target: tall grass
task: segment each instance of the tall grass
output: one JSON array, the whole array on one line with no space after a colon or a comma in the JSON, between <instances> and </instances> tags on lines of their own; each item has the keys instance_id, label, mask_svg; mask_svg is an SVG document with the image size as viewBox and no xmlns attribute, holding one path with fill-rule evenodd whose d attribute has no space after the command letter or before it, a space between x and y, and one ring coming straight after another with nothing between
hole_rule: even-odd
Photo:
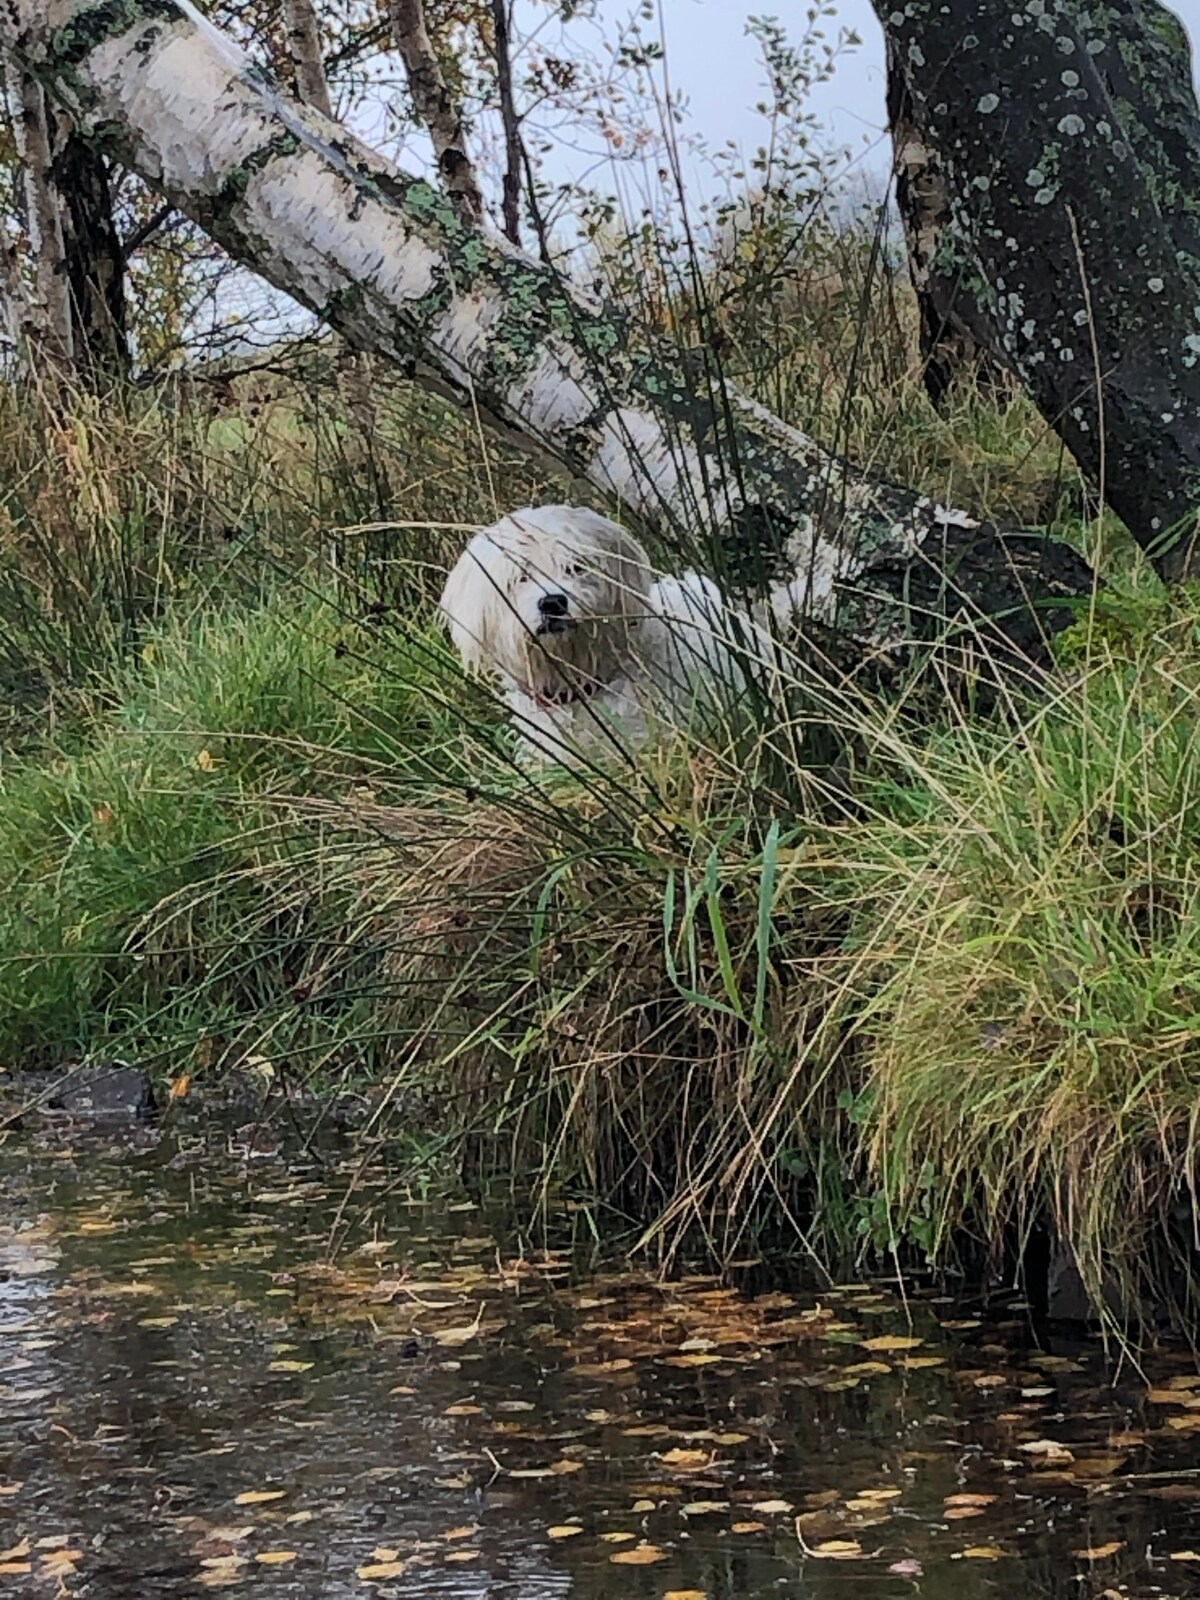
<instances>
[{"instance_id":1,"label":"tall grass","mask_svg":"<svg viewBox=\"0 0 1200 1600\"><path fill-rule=\"evenodd\" d=\"M513 1180L542 1205L570 1193L603 1232L638 1238L666 1260L701 1239L719 1257L787 1243L826 1271L858 1259L951 1268L969 1245L1011 1265L1013 1241L1053 1221L1096 1292L1116 1282L1131 1306L1148 1281L1192 1315L1191 1219L1197 1099L1200 597L1164 597L1135 571L1076 629L1043 692L991 719L814 679L791 685L782 711L731 716L726 737L671 745L581 776L524 770L488 690L461 680L432 617L439 576L471 527L551 490L527 464L487 452L469 424L372 376L323 364L237 381L216 405L201 385L95 416L84 399L54 415L0 394L0 667L8 710L0 732L0 855L10 866L0 910L0 1057L37 1063L118 1053L203 1085L244 1066L275 1082L371 1086L378 1134ZM953 416L933 417L908 354L911 309L864 242L839 262L837 284L783 309L773 337L728 321L728 363L770 403L893 475L1013 522L1045 517L1072 477L1028 410L964 392ZM1105 556L1112 534L1084 522L1074 530Z\"/></svg>"}]
</instances>

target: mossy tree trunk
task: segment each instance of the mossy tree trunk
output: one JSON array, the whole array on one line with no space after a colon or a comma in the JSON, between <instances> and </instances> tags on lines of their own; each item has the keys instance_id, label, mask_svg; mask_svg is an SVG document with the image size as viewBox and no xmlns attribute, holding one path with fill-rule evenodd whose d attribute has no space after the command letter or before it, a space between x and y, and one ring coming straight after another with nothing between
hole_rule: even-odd
<instances>
[{"instance_id":1,"label":"mossy tree trunk","mask_svg":"<svg viewBox=\"0 0 1200 1600\"><path fill-rule=\"evenodd\" d=\"M893 105L903 102L908 129L933 153L950 205L932 252L935 285L953 291L956 317L984 347L1000 352L1087 473L1169 579L1197 571L1195 526L1200 505L1200 126L1186 34L1176 18L1153 0L1085 6L1077 0L1027 0L1005 7L978 0L909 0L902 8L874 0L889 41Z\"/></svg>"},{"instance_id":2,"label":"mossy tree trunk","mask_svg":"<svg viewBox=\"0 0 1200 1600\"><path fill-rule=\"evenodd\" d=\"M911 278L917 299L923 383L934 405L943 408L957 380L972 381L1001 400L1016 393L1015 381L995 346L995 330L974 296L964 290L963 252L953 249L954 219L949 177L938 152L915 117L906 75L897 66L893 42L888 40L887 113L894 154L895 199L904 231Z\"/></svg>"},{"instance_id":3,"label":"mossy tree trunk","mask_svg":"<svg viewBox=\"0 0 1200 1600\"><path fill-rule=\"evenodd\" d=\"M721 381L709 357L637 342L619 310L585 299L559 276L475 224L446 193L397 170L338 126L280 92L184 0L55 0L49 19L42 0L7 0L0 12L1 41L74 113L97 144L139 173L241 260L312 309L355 345L390 358L567 467L651 523L705 538L724 577L771 585L777 604L802 612L814 633L829 629L878 660L962 615L977 629L983 615L1031 655L1070 616L1062 597L1088 593L1092 575L1074 554L1041 534L982 525L964 512L862 474Z\"/></svg>"}]
</instances>

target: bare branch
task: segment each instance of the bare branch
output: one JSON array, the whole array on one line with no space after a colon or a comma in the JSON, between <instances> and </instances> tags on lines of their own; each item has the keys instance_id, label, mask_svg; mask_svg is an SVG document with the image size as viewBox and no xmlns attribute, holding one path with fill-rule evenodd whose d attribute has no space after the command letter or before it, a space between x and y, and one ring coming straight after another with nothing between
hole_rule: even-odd
<instances>
[{"instance_id":1,"label":"bare branch","mask_svg":"<svg viewBox=\"0 0 1200 1600\"><path fill-rule=\"evenodd\" d=\"M503 181L503 214L505 234L514 245L521 245L520 213L522 164L524 151L515 101L510 42L510 0L492 0L495 53L500 104L505 140L506 163Z\"/></svg>"}]
</instances>

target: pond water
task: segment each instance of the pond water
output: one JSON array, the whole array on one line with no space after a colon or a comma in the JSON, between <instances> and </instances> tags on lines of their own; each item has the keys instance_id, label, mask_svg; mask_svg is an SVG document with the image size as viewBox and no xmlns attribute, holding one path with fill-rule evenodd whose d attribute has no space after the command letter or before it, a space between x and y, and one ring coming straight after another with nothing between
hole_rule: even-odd
<instances>
[{"instance_id":1,"label":"pond water","mask_svg":"<svg viewBox=\"0 0 1200 1600\"><path fill-rule=\"evenodd\" d=\"M1019 1309L987 1310L865 1283L819 1294L745 1296L711 1277L664 1284L637 1272L580 1273L567 1257L506 1245L462 1196L410 1194L347 1155L282 1163L265 1140L249 1158L215 1129L148 1134L140 1148L88 1136L10 1137L0 1152L0 1593L134 1600L239 1589L257 1596L650 1600L764 1600L769 1597L1185 1596L1200 1587L1200 1376L1185 1353L1155 1353L1150 1383L1127 1366L1114 1385L1098 1348L1036 1343Z\"/></svg>"}]
</instances>

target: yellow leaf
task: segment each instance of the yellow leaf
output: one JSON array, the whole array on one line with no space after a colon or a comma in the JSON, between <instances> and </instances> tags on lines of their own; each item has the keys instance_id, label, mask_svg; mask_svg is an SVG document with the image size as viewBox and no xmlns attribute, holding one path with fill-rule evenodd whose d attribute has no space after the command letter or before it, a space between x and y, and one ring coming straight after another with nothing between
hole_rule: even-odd
<instances>
[{"instance_id":1,"label":"yellow leaf","mask_svg":"<svg viewBox=\"0 0 1200 1600\"><path fill-rule=\"evenodd\" d=\"M11 1483L0 1484L0 1497L5 1497L14 1496L18 1494L23 1486L23 1482L9 1482Z\"/></svg>"},{"instance_id":2,"label":"yellow leaf","mask_svg":"<svg viewBox=\"0 0 1200 1600\"><path fill-rule=\"evenodd\" d=\"M0 1562L12 1562L22 1559L29 1554L31 1548L29 1539L25 1537L18 1544L0 1553Z\"/></svg>"},{"instance_id":3,"label":"yellow leaf","mask_svg":"<svg viewBox=\"0 0 1200 1600\"><path fill-rule=\"evenodd\" d=\"M845 1540L827 1540L805 1550L807 1554L824 1559L847 1560L856 1558L862 1555L862 1547L857 1541Z\"/></svg>"},{"instance_id":4,"label":"yellow leaf","mask_svg":"<svg viewBox=\"0 0 1200 1600\"><path fill-rule=\"evenodd\" d=\"M1200 1553L1189 1549L1170 1553L1170 1559L1178 1562L1189 1563L1195 1563L1200 1562Z\"/></svg>"},{"instance_id":5,"label":"yellow leaf","mask_svg":"<svg viewBox=\"0 0 1200 1600\"><path fill-rule=\"evenodd\" d=\"M963 1507L982 1508L992 1505L998 1497L993 1494L959 1493L947 1497L944 1502L946 1509Z\"/></svg>"},{"instance_id":6,"label":"yellow leaf","mask_svg":"<svg viewBox=\"0 0 1200 1600\"><path fill-rule=\"evenodd\" d=\"M696 1501L682 1505L682 1514L689 1516L698 1516L715 1514L727 1511L730 1503L726 1501Z\"/></svg>"},{"instance_id":7,"label":"yellow leaf","mask_svg":"<svg viewBox=\"0 0 1200 1600\"><path fill-rule=\"evenodd\" d=\"M286 1373L302 1373L311 1369L314 1363L310 1361L302 1361L286 1359L270 1361L267 1371Z\"/></svg>"},{"instance_id":8,"label":"yellow leaf","mask_svg":"<svg viewBox=\"0 0 1200 1600\"><path fill-rule=\"evenodd\" d=\"M633 1362L626 1358L618 1358L606 1362L586 1364L580 1364L568 1370L568 1375L586 1378L606 1376L612 1374L632 1370Z\"/></svg>"},{"instance_id":9,"label":"yellow leaf","mask_svg":"<svg viewBox=\"0 0 1200 1600\"><path fill-rule=\"evenodd\" d=\"M200 770L206 772L212 772L216 765L215 760L211 753L206 749L201 749L197 754L195 758L195 766Z\"/></svg>"},{"instance_id":10,"label":"yellow leaf","mask_svg":"<svg viewBox=\"0 0 1200 1600\"><path fill-rule=\"evenodd\" d=\"M666 1559L665 1552L649 1544L640 1544L633 1549L620 1551L609 1557L611 1564L634 1566L644 1566L658 1563Z\"/></svg>"},{"instance_id":11,"label":"yellow leaf","mask_svg":"<svg viewBox=\"0 0 1200 1600\"><path fill-rule=\"evenodd\" d=\"M12 1562L10 1563L0 1563L0 1575L29 1575L32 1570L31 1564L27 1562Z\"/></svg>"},{"instance_id":12,"label":"yellow leaf","mask_svg":"<svg viewBox=\"0 0 1200 1600\"><path fill-rule=\"evenodd\" d=\"M367 1564L356 1569L356 1576L363 1581L384 1580L401 1576L406 1570L408 1563L404 1561Z\"/></svg>"},{"instance_id":13,"label":"yellow leaf","mask_svg":"<svg viewBox=\"0 0 1200 1600\"><path fill-rule=\"evenodd\" d=\"M168 1099L173 1102L184 1098L189 1094L191 1079L191 1075L185 1072L170 1081Z\"/></svg>"},{"instance_id":14,"label":"yellow leaf","mask_svg":"<svg viewBox=\"0 0 1200 1600\"><path fill-rule=\"evenodd\" d=\"M873 1351L884 1352L900 1352L914 1350L924 1343L923 1339L914 1336L882 1335L860 1341L862 1348Z\"/></svg>"},{"instance_id":15,"label":"yellow leaf","mask_svg":"<svg viewBox=\"0 0 1200 1600\"><path fill-rule=\"evenodd\" d=\"M689 1590L672 1590L664 1593L662 1600L708 1600L707 1592L691 1589Z\"/></svg>"},{"instance_id":16,"label":"yellow leaf","mask_svg":"<svg viewBox=\"0 0 1200 1600\"><path fill-rule=\"evenodd\" d=\"M281 1549L262 1552L255 1557L258 1563L264 1565L282 1565L294 1561L297 1557L297 1552L290 1550Z\"/></svg>"},{"instance_id":17,"label":"yellow leaf","mask_svg":"<svg viewBox=\"0 0 1200 1600\"><path fill-rule=\"evenodd\" d=\"M476 1524L455 1527L441 1535L445 1542L453 1542L472 1537L480 1530Z\"/></svg>"},{"instance_id":18,"label":"yellow leaf","mask_svg":"<svg viewBox=\"0 0 1200 1600\"><path fill-rule=\"evenodd\" d=\"M572 1524L564 1524L550 1527L547 1531L547 1537L552 1540L557 1541L567 1540L583 1533L583 1527Z\"/></svg>"},{"instance_id":19,"label":"yellow leaf","mask_svg":"<svg viewBox=\"0 0 1200 1600\"><path fill-rule=\"evenodd\" d=\"M600 1534L599 1538L601 1542L617 1544L633 1542L637 1536L633 1533L626 1531L611 1531Z\"/></svg>"},{"instance_id":20,"label":"yellow leaf","mask_svg":"<svg viewBox=\"0 0 1200 1600\"><path fill-rule=\"evenodd\" d=\"M692 1471L704 1469L709 1465L712 1459L710 1452L694 1449L674 1448L662 1454L661 1458L663 1465L682 1471Z\"/></svg>"},{"instance_id":21,"label":"yellow leaf","mask_svg":"<svg viewBox=\"0 0 1200 1600\"><path fill-rule=\"evenodd\" d=\"M1124 1541L1112 1541L1101 1546L1083 1548L1072 1551L1073 1557L1091 1562L1100 1561L1112 1556L1124 1548Z\"/></svg>"},{"instance_id":22,"label":"yellow leaf","mask_svg":"<svg viewBox=\"0 0 1200 1600\"><path fill-rule=\"evenodd\" d=\"M731 1532L736 1535L748 1535L766 1531L766 1525L758 1521L732 1523Z\"/></svg>"},{"instance_id":23,"label":"yellow leaf","mask_svg":"<svg viewBox=\"0 0 1200 1600\"><path fill-rule=\"evenodd\" d=\"M275 1490L275 1491L261 1490L257 1491L246 1491L235 1497L234 1504L239 1506L246 1505L254 1505L268 1503L285 1497L286 1491Z\"/></svg>"},{"instance_id":24,"label":"yellow leaf","mask_svg":"<svg viewBox=\"0 0 1200 1600\"><path fill-rule=\"evenodd\" d=\"M965 1558L991 1561L1001 1559L1005 1552L999 1547L994 1545L972 1546L961 1552Z\"/></svg>"},{"instance_id":25,"label":"yellow leaf","mask_svg":"<svg viewBox=\"0 0 1200 1600\"><path fill-rule=\"evenodd\" d=\"M751 1510L761 1515L778 1515L790 1513L793 1509L792 1503L779 1499L759 1501L752 1505Z\"/></svg>"}]
</instances>

